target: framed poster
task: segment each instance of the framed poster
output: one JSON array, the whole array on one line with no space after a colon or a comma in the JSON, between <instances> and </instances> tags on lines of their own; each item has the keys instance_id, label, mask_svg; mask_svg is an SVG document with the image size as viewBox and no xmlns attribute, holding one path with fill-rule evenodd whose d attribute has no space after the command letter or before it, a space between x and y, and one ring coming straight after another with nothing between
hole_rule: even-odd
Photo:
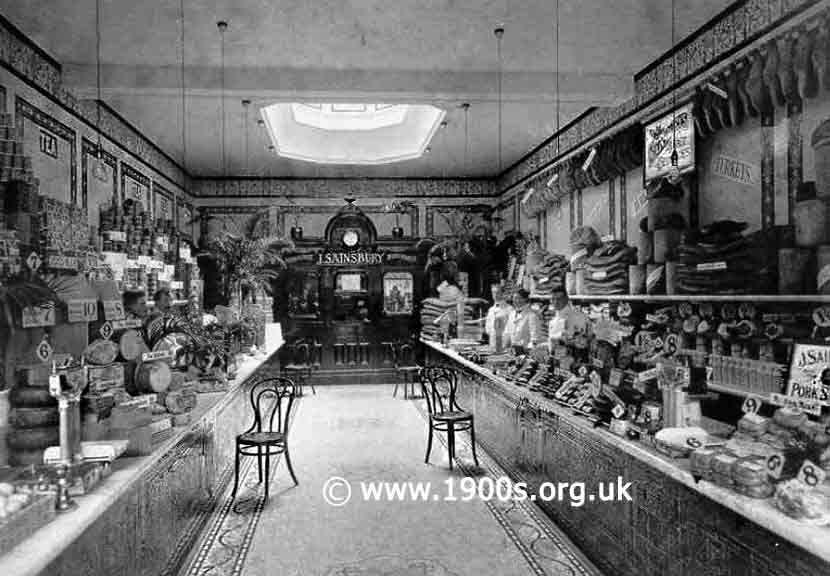
<instances>
[{"instance_id":1,"label":"framed poster","mask_svg":"<svg viewBox=\"0 0 830 576\"><path fill-rule=\"evenodd\" d=\"M676 148L678 157L677 169L681 175L695 169L695 138L693 108L693 104L689 102L670 113L645 126L645 146L644 181L647 185L651 180L669 175L673 169L671 158L672 153Z\"/></svg>"},{"instance_id":2,"label":"framed poster","mask_svg":"<svg viewBox=\"0 0 830 576\"><path fill-rule=\"evenodd\" d=\"M102 151L103 162L101 166L103 171L96 174L96 168L98 164L98 155L97 144L84 138L82 142L82 205L87 206L90 225L97 226L100 221L99 211L102 206L106 206L118 200L117 167L117 158L108 152Z\"/></svg>"},{"instance_id":3,"label":"framed poster","mask_svg":"<svg viewBox=\"0 0 830 576\"><path fill-rule=\"evenodd\" d=\"M193 221L194 215L193 205L182 200L180 196L177 200L177 209L176 213L177 221L177 229L180 234L192 238L193 236L193 229L195 225Z\"/></svg>"},{"instance_id":4,"label":"framed poster","mask_svg":"<svg viewBox=\"0 0 830 576\"><path fill-rule=\"evenodd\" d=\"M797 399L816 401L825 406L830 406L830 344L822 342L799 342L794 345L786 391L786 395Z\"/></svg>"},{"instance_id":5,"label":"framed poster","mask_svg":"<svg viewBox=\"0 0 830 576\"><path fill-rule=\"evenodd\" d=\"M175 206L174 195L169 191L154 181L153 184L153 215L156 220L168 220L172 222L175 220Z\"/></svg>"},{"instance_id":6,"label":"framed poster","mask_svg":"<svg viewBox=\"0 0 830 576\"><path fill-rule=\"evenodd\" d=\"M413 313L413 277L411 273L402 272L400 273L388 273L383 276L383 306L384 312L388 315L408 315Z\"/></svg>"},{"instance_id":7,"label":"framed poster","mask_svg":"<svg viewBox=\"0 0 830 576\"><path fill-rule=\"evenodd\" d=\"M143 207L143 211L147 211L152 215L150 179L127 164L122 162L121 169L122 201L131 199L138 203Z\"/></svg>"}]
</instances>

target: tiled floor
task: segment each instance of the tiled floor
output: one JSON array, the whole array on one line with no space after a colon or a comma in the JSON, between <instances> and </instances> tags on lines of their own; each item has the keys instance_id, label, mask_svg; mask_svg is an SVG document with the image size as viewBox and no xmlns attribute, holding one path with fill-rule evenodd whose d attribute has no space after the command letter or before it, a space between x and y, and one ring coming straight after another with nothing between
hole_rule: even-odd
<instances>
[{"instance_id":1,"label":"tiled floor","mask_svg":"<svg viewBox=\"0 0 830 576\"><path fill-rule=\"evenodd\" d=\"M462 434L455 472L448 470L445 444L435 441L429 466L423 463L427 428L420 402L393 398L389 386L318 387L318 394L302 398L291 433L292 459L300 485L294 487L282 462L273 476L269 501L264 503L253 458L246 461L244 488L235 502L228 501L228 493L209 523L185 569L186 576L353 576L594 575L598 572L535 505L478 500L462 501L459 481L465 476L499 478L505 474L481 449L478 453L480 468L473 467L467 436ZM439 501L364 501L359 482L429 482L434 493L441 493ZM325 483L334 475L346 479L352 487L352 499L338 508L326 503L323 494ZM457 502L444 501L447 478L454 477Z\"/></svg>"}]
</instances>

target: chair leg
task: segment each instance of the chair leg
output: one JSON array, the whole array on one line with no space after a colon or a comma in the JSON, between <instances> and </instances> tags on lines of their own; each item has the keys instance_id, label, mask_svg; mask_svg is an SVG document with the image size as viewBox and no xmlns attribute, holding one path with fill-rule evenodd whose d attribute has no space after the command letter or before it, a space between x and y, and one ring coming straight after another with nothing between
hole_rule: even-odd
<instances>
[{"instance_id":1,"label":"chair leg","mask_svg":"<svg viewBox=\"0 0 830 576\"><path fill-rule=\"evenodd\" d=\"M449 459L449 469L452 470L453 468L453 462L455 454L455 438L454 423L449 420L447 430L448 453Z\"/></svg>"},{"instance_id":2,"label":"chair leg","mask_svg":"<svg viewBox=\"0 0 830 576\"><path fill-rule=\"evenodd\" d=\"M308 381L314 395L316 395L316 390L313 383L312 379L312 375L311 370L309 370L308 379Z\"/></svg>"},{"instance_id":3,"label":"chair leg","mask_svg":"<svg viewBox=\"0 0 830 576\"><path fill-rule=\"evenodd\" d=\"M262 448L258 446L257 452L258 450L257 460L258 458L258 483L262 483L263 478L262 457Z\"/></svg>"},{"instance_id":4,"label":"chair leg","mask_svg":"<svg viewBox=\"0 0 830 576\"><path fill-rule=\"evenodd\" d=\"M236 497L238 486L239 477L240 461L240 454L237 446L235 458L235 466L234 485L232 495L232 500Z\"/></svg>"},{"instance_id":5,"label":"chair leg","mask_svg":"<svg viewBox=\"0 0 830 576\"><path fill-rule=\"evenodd\" d=\"M397 392L399 387L400 381L396 379L395 386L393 392L393 398L396 397Z\"/></svg>"},{"instance_id":6,"label":"chair leg","mask_svg":"<svg viewBox=\"0 0 830 576\"><path fill-rule=\"evenodd\" d=\"M433 438L433 429L432 422L428 422L428 440L426 454L425 459L425 463L429 464L429 459L431 451L432 444Z\"/></svg>"},{"instance_id":7,"label":"chair leg","mask_svg":"<svg viewBox=\"0 0 830 576\"><path fill-rule=\"evenodd\" d=\"M476 467L479 466L476 454L475 431L474 427L474 423L475 422L471 421L470 426L470 432L472 452L473 457Z\"/></svg>"},{"instance_id":8,"label":"chair leg","mask_svg":"<svg viewBox=\"0 0 830 576\"><path fill-rule=\"evenodd\" d=\"M270 468L270 449L265 452L265 485L264 500L266 501L268 500L269 492Z\"/></svg>"},{"instance_id":9,"label":"chair leg","mask_svg":"<svg viewBox=\"0 0 830 576\"><path fill-rule=\"evenodd\" d=\"M408 388L408 383L409 381L408 376L406 372L401 373L403 377L404 397L405 399L409 399ZM399 377L400 379L400 374Z\"/></svg>"},{"instance_id":10,"label":"chair leg","mask_svg":"<svg viewBox=\"0 0 830 576\"><path fill-rule=\"evenodd\" d=\"M290 457L290 453L286 445L284 454L285 456L286 464L288 468L291 477L295 485L299 485L295 475L291 461Z\"/></svg>"}]
</instances>

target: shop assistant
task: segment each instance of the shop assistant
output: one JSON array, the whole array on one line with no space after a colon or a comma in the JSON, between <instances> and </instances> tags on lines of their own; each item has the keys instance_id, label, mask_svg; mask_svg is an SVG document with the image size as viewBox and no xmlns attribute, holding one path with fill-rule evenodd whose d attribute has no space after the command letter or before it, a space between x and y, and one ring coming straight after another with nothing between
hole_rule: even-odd
<instances>
[{"instance_id":1,"label":"shop assistant","mask_svg":"<svg viewBox=\"0 0 830 576\"><path fill-rule=\"evenodd\" d=\"M588 327L589 321L588 317L579 310L573 307L564 288L559 288L554 290L552 297L552 306L556 312L554 317L550 320L548 328L549 347L565 342L572 338L575 334L586 332Z\"/></svg>"},{"instance_id":2,"label":"shop assistant","mask_svg":"<svg viewBox=\"0 0 830 576\"><path fill-rule=\"evenodd\" d=\"M490 349L500 352L505 341L506 341L505 334L511 313L515 311L512 306L508 303L503 289L501 285L495 284L491 286L491 292L494 302L492 307L488 311L485 322L485 331L488 336Z\"/></svg>"},{"instance_id":3,"label":"shop assistant","mask_svg":"<svg viewBox=\"0 0 830 576\"><path fill-rule=\"evenodd\" d=\"M524 354L533 349L538 340L540 320L539 315L530 307L529 293L523 289L519 289L514 295L513 299L514 311L510 313L506 333L509 337L510 343L516 354Z\"/></svg>"}]
</instances>

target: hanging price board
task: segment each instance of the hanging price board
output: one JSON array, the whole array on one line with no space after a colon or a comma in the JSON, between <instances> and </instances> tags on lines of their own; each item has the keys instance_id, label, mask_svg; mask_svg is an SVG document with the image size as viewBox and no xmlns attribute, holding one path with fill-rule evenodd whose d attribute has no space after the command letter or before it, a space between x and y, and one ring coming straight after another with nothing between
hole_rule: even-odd
<instances>
[{"instance_id":1,"label":"hanging price board","mask_svg":"<svg viewBox=\"0 0 830 576\"><path fill-rule=\"evenodd\" d=\"M112 338L113 334L113 328L111 322L105 322L98 331L103 339L108 340Z\"/></svg>"},{"instance_id":2,"label":"hanging price board","mask_svg":"<svg viewBox=\"0 0 830 576\"><path fill-rule=\"evenodd\" d=\"M798 480L809 487L813 488L823 483L826 477L826 472L818 466L809 460L805 460L800 469L797 475Z\"/></svg>"},{"instance_id":3,"label":"hanging price board","mask_svg":"<svg viewBox=\"0 0 830 576\"><path fill-rule=\"evenodd\" d=\"M158 360L169 360L173 358L173 352L170 350L162 350L160 351L156 351L144 353L142 355L142 362L148 362Z\"/></svg>"},{"instance_id":4,"label":"hanging price board","mask_svg":"<svg viewBox=\"0 0 830 576\"><path fill-rule=\"evenodd\" d=\"M44 306L42 307L27 307L22 310L22 324L23 328L42 327L55 325L55 311L53 306Z\"/></svg>"},{"instance_id":5,"label":"hanging price board","mask_svg":"<svg viewBox=\"0 0 830 576\"><path fill-rule=\"evenodd\" d=\"M32 271L35 271L39 269L42 263L40 256L35 252L29 254L26 260L27 267Z\"/></svg>"},{"instance_id":6,"label":"hanging price board","mask_svg":"<svg viewBox=\"0 0 830 576\"><path fill-rule=\"evenodd\" d=\"M109 321L116 320L120 320L124 319L124 312L123 303L119 300L110 300L106 301L103 301L104 318Z\"/></svg>"},{"instance_id":7,"label":"hanging price board","mask_svg":"<svg viewBox=\"0 0 830 576\"><path fill-rule=\"evenodd\" d=\"M93 322L98 320L98 303L96 299L78 299L76 300L67 300L68 323Z\"/></svg>"},{"instance_id":8,"label":"hanging price board","mask_svg":"<svg viewBox=\"0 0 830 576\"><path fill-rule=\"evenodd\" d=\"M759 396L749 395L744 401L742 407L742 411L746 414L757 414L763 404L763 400Z\"/></svg>"},{"instance_id":9,"label":"hanging price board","mask_svg":"<svg viewBox=\"0 0 830 576\"><path fill-rule=\"evenodd\" d=\"M113 330L121 330L128 329L141 328L142 324L141 319L127 319L114 321L112 323Z\"/></svg>"},{"instance_id":10,"label":"hanging price board","mask_svg":"<svg viewBox=\"0 0 830 576\"><path fill-rule=\"evenodd\" d=\"M609 387L616 388L620 386L622 382L623 373L621 369L617 368L611 368L609 376Z\"/></svg>"},{"instance_id":11,"label":"hanging price board","mask_svg":"<svg viewBox=\"0 0 830 576\"><path fill-rule=\"evenodd\" d=\"M785 462L786 460L783 454L775 453L767 457L766 462L766 468L769 476L775 479L779 479L784 468Z\"/></svg>"},{"instance_id":12,"label":"hanging price board","mask_svg":"<svg viewBox=\"0 0 830 576\"><path fill-rule=\"evenodd\" d=\"M35 353L38 359L43 363L48 363L52 359L53 355L53 350L47 339L44 338L38 345L35 349Z\"/></svg>"}]
</instances>

